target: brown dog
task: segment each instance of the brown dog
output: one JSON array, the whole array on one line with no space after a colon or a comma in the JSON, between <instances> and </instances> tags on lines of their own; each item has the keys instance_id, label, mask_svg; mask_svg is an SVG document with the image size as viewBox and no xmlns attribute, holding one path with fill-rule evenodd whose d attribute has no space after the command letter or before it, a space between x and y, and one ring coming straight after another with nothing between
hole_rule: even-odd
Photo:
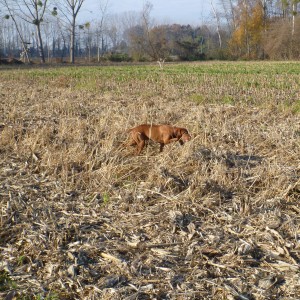
<instances>
[{"instance_id":1,"label":"brown dog","mask_svg":"<svg viewBox=\"0 0 300 300\"><path fill-rule=\"evenodd\" d=\"M137 145L137 149L136 154L140 154L144 147L147 140L152 140L160 144L160 152L162 152L165 145L174 142L178 141L182 145L191 139L191 137L187 130L188 129L166 125L143 124L126 131L130 133L130 140L127 146L132 146Z\"/></svg>"}]
</instances>

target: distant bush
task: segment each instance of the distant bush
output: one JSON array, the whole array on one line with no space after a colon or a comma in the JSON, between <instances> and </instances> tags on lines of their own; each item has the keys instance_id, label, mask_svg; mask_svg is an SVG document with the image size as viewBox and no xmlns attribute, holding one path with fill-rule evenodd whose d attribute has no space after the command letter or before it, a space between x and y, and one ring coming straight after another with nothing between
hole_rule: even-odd
<instances>
[{"instance_id":1,"label":"distant bush","mask_svg":"<svg viewBox=\"0 0 300 300\"><path fill-rule=\"evenodd\" d=\"M150 59L144 56L140 57L136 60L139 62L147 62L152 61Z\"/></svg>"},{"instance_id":2,"label":"distant bush","mask_svg":"<svg viewBox=\"0 0 300 300\"><path fill-rule=\"evenodd\" d=\"M180 55L180 60L185 61L199 61L206 60L206 56L205 53L200 53L198 54L182 55Z\"/></svg>"},{"instance_id":3,"label":"distant bush","mask_svg":"<svg viewBox=\"0 0 300 300\"><path fill-rule=\"evenodd\" d=\"M98 63L98 62L102 63L107 62L108 58L104 56L100 56L99 58L95 57L92 58L91 62L94 63Z\"/></svg>"},{"instance_id":4,"label":"distant bush","mask_svg":"<svg viewBox=\"0 0 300 300\"><path fill-rule=\"evenodd\" d=\"M14 58L10 58L6 59L0 59L0 64L7 64L11 65L15 64L19 65L24 64L22 61Z\"/></svg>"},{"instance_id":5,"label":"distant bush","mask_svg":"<svg viewBox=\"0 0 300 300\"><path fill-rule=\"evenodd\" d=\"M128 54L122 53L114 53L108 56L108 60L115 62L128 62L132 61L132 59Z\"/></svg>"}]
</instances>

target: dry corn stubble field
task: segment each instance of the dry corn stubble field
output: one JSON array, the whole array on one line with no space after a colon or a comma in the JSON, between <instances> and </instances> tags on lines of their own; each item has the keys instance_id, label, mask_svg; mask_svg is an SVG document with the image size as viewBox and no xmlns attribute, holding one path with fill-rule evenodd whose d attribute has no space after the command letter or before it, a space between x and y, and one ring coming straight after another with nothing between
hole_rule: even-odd
<instances>
[{"instance_id":1,"label":"dry corn stubble field","mask_svg":"<svg viewBox=\"0 0 300 300\"><path fill-rule=\"evenodd\" d=\"M71 67L55 69L4 69L0 71L0 208L0 297L10 299L96 299L300 299L300 214L299 200L300 153L299 149L300 131L300 64L295 62L236 62L232 63L210 62L208 63L167 65L161 70L157 66ZM159 144L150 143L140 156L133 156L134 149L121 146L128 137L124 130L145 122L165 123L188 128L193 138L183 146L175 143L166 146L164 152L159 153Z\"/></svg>"}]
</instances>

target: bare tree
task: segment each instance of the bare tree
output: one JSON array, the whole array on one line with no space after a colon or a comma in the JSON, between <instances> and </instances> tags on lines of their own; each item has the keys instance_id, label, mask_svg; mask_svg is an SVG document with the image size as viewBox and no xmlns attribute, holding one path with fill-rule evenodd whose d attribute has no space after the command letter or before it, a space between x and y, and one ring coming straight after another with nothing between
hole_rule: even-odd
<instances>
[{"instance_id":1,"label":"bare tree","mask_svg":"<svg viewBox=\"0 0 300 300\"><path fill-rule=\"evenodd\" d=\"M120 26L122 26L123 30L123 38L126 44L129 45L132 43L132 29L137 27L140 23L140 16L138 12L134 12L133 11L129 12L126 12L121 15L120 22L121 23ZM132 46L128 49L130 53L131 52L132 52L133 45L130 45Z\"/></svg>"},{"instance_id":2,"label":"bare tree","mask_svg":"<svg viewBox=\"0 0 300 300\"><path fill-rule=\"evenodd\" d=\"M300 2L299 0L293 0L291 1L292 3L291 2L292 8L292 13L291 11L292 15L292 36L294 36L295 30L295 18L297 14L298 11L297 10L298 3Z\"/></svg>"},{"instance_id":3,"label":"bare tree","mask_svg":"<svg viewBox=\"0 0 300 300\"><path fill-rule=\"evenodd\" d=\"M217 32L219 40L219 47L222 48L222 40L220 32L220 19L218 14L213 4L212 0L211 1L211 5L214 15L216 19L217 25Z\"/></svg>"},{"instance_id":4,"label":"bare tree","mask_svg":"<svg viewBox=\"0 0 300 300\"><path fill-rule=\"evenodd\" d=\"M45 57L44 53L42 36L41 31L41 23L43 22L48 0L44 0L44 2L43 2L39 0L22 0L22 6L21 8L24 13L25 18L24 19L25 21L33 24L36 28L38 47L39 56L42 63L45 63ZM23 11L23 7L27 9L27 11L24 9Z\"/></svg>"},{"instance_id":5,"label":"bare tree","mask_svg":"<svg viewBox=\"0 0 300 300\"><path fill-rule=\"evenodd\" d=\"M148 1L144 4L143 8L141 16L142 16L142 26L144 30L146 41L146 49L145 49L148 54L155 59L159 59L154 46L152 42L150 33L152 25L151 18L150 14L153 7L153 5L149 2ZM147 50L148 48L148 52Z\"/></svg>"},{"instance_id":6,"label":"bare tree","mask_svg":"<svg viewBox=\"0 0 300 300\"><path fill-rule=\"evenodd\" d=\"M62 0L57 3L57 7L59 8L59 12L65 17L66 21L69 26L70 30L70 61L71 63L75 63L75 46L76 26L76 20L80 10L85 0Z\"/></svg>"},{"instance_id":7,"label":"bare tree","mask_svg":"<svg viewBox=\"0 0 300 300\"><path fill-rule=\"evenodd\" d=\"M5 19L9 19L11 18L14 24L22 44L24 57L26 57L27 61L30 62L29 56L28 53L28 44L24 39L17 21L13 4L6 0L0 0L0 2L6 10L7 14L5 15Z\"/></svg>"},{"instance_id":8,"label":"bare tree","mask_svg":"<svg viewBox=\"0 0 300 300\"><path fill-rule=\"evenodd\" d=\"M223 9L223 15L226 19L230 33L231 33L235 30L237 25L236 16L236 12L235 8L236 4L234 0L221 0L221 5Z\"/></svg>"},{"instance_id":9,"label":"bare tree","mask_svg":"<svg viewBox=\"0 0 300 300\"><path fill-rule=\"evenodd\" d=\"M136 27L137 31L136 32L136 38L135 36L136 41L142 48L145 53L153 59L157 61L160 67L163 67L164 62L166 58L170 52L168 47L165 29L163 26L159 27L154 25L154 21L151 17L151 13L153 6L148 0L144 5L141 14L141 25Z\"/></svg>"},{"instance_id":10,"label":"bare tree","mask_svg":"<svg viewBox=\"0 0 300 300\"><path fill-rule=\"evenodd\" d=\"M35 26L37 39L38 49L40 60L43 63L45 63L45 57L44 53L42 36L41 29L41 25L44 20L44 17L47 6L48 0L40 1L42 0L24 0L10 1L4 0L10 9L11 17L15 19L18 18L26 22Z\"/></svg>"},{"instance_id":11,"label":"bare tree","mask_svg":"<svg viewBox=\"0 0 300 300\"><path fill-rule=\"evenodd\" d=\"M97 36L97 51L98 63L100 60L100 43L101 45L101 49L103 53L104 43L104 31L108 8L109 4L109 0L100 0L100 4L99 8L100 12L100 18L99 23L97 27L96 38Z\"/></svg>"}]
</instances>

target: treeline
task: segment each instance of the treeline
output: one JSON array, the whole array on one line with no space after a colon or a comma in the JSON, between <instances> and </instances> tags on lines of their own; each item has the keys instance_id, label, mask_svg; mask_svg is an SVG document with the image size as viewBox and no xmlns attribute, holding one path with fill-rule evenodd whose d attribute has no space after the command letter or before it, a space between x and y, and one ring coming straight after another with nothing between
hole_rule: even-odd
<instances>
[{"instance_id":1,"label":"treeline","mask_svg":"<svg viewBox=\"0 0 300 300\"><path fill-rule=\"evenodd\" d=\"M151 17L152 5L148 1L140 12L129 12L117 15L109 14L109 0L99 1L99 18L93 21L87 20L83 22L78 18L85 4L85 0L61 0L57 3L46 0L0 0L0 58L11 57L19 58L25 61L31 61L38 58L42 62L59 62L68 61L72 62L79 58L92 62L107 60L118 61L146 61L228 59L300 59L300 18L298 14L298 5L300 0L220 0L218 6L211 5L211 22L197 26L174 24L160 24Z\"/></svg>"}]
</instances>

